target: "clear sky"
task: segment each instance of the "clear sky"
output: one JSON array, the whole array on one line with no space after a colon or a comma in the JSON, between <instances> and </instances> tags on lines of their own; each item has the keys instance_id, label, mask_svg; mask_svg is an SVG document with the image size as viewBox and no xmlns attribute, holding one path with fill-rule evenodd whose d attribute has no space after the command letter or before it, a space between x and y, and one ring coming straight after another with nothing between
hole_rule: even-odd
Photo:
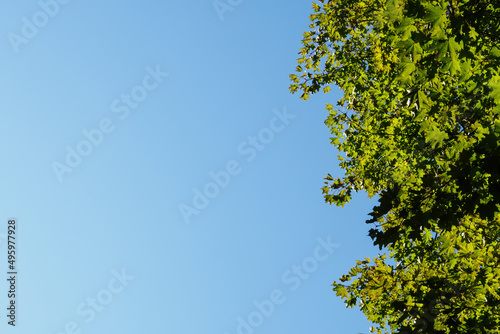
<instances>
[{"instance_id":1,"label":"clear sky","mask_svg":"<svg viewBox=\"0 0 500 334\"><path fill-rule=\"evenodd\" d=\"M361 193L344 209L326 205L320 189L327 174L340 175L335 149L329 143L325 102L335 103L340 97L338 89L305 102L289 92L289 74L294 72L303 31L308 27L311 2L275 0L167 1L26 0L1 2L0 8L2 113L0 123L1 181L0 224L0 260L2 269L0 326L3 333L182 333L186 334L345 333L368 333L369 324L359 309L347 309L331 289L331 283L355 265L355 260L379 254L368 236L369 226L364 223L374 202ZM7 324L8 291L6 221L16 217L16 328Z\"/></svg>"}]
</instances>

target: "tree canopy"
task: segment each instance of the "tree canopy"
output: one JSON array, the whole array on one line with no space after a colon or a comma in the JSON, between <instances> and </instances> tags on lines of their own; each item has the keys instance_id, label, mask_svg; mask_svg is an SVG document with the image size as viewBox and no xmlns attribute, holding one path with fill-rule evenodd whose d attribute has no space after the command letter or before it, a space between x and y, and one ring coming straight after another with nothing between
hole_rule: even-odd
<instances>
[{"instance_id":1,"label":"tree canopy","mask_svg":"<svg viewBox=\"0 0 500 334\"><path fill-rule=\"evenodd\" d=\"M291 92L301 91L301 98L306 100L313 94L320 92L328 93L332 84L344 91L342 99L326 106L329 114L325 122L332 134L331 141L338 151L344 176L326 176L323 191L327 203L343 206L349 202L353 192L364 191L371 197L376 196L379 202L369 215L370 234L375 245L389 252L372 259L364 259L332 285L349 307L358 306L376 326L372 330L378 333L494 333L500 330L500 104L500 3L495 0L318 0L313 6L310 29L304 33L296 74L291 75Z\"/></svg>"}]
</instances>

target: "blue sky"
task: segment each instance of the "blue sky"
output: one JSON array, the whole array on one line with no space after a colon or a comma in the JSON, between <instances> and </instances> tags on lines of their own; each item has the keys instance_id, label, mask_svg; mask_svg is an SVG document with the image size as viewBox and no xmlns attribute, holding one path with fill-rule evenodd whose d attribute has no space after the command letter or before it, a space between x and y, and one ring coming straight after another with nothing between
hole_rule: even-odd
<instances>
[{"instance_id":1,"label":"blue sky","mask_svg":"<svg viewBox=\"0 0 500 334\"><path fill-rule=\"evenodd\" d=\"M6 333L212 333L368 333L369 324L360 311L347 309L331 289L331 283L351 268L356 260L379 254L368 236L367 214L375 203L361 193L344 209L325 204L320 189L327 173L340 175L335 149L329 144L329 132L324 123L326 102L335 103L341 96L338 89L305 102L289 92L289 74L294 72L303 30L307 30L311 2L222 0L165 2L125 0L119 3L96 1L31 0L19 2L8 1L1 4L1 87L3 104L0 127L2 189L0 243L7 278L7 219L17 218L16 329L7 324L6 312L0 314L0 325ZM8 306L6 278L0 286L4 308Z\"/></svg>"}]
</instances>

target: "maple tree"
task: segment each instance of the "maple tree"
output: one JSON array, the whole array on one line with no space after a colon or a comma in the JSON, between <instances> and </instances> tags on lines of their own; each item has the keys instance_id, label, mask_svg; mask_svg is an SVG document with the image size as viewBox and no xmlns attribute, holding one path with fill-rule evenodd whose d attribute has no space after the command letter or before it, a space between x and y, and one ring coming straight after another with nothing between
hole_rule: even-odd
<instances>
[{"instance_id":1,"label":"maple tree","mask_svg":"<svg viewBox=\"0 0 500 334\"><path fill-rule=\"evenodd\" d=\"M368 231L374 243L388 252L373 259L364 259L332 285L349 307L358 306L375 326L371 330L378 333L496 333L500 328L500 98L500 2L485 0L318 0L313 6L310 29L304 33L296 74L291 75L291 93L301 90L301 98L307 100L311 94L330 91L331 84L343 90L343 97L335 104L326 104L329 115L325 122L332 134L331 142L339 152L340 165L345 173L341 178L327 175L323 191L327 203L343 206L349 202L353 192L365 191L369 197L378 196L378 201L367 222L373 227Z\"/></svg>"}]
</instances>

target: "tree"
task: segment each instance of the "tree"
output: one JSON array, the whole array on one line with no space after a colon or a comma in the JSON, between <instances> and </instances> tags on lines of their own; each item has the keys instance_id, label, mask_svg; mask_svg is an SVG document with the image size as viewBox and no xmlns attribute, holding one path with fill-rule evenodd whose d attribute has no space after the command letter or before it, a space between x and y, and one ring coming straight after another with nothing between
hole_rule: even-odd
<instances>
[{"instance_id":1,"label":"tree","mask_svg":"<svg viewBox=\"0 0 500 334\"><path fill-rule=\"evenodd\" d=\"M304 100L321 91L328 93L332 84L345 92L336 105L326 104L329 115L325 122L332 134L331 142L342 155L337 156L345 175L340 177L327 175L323 192L327 203L343 206L350 201L353 192L364 191L371 197L378 196L378 205L374 207L367 222L373 227L368 231L375 245L389 252L372 259L364 259L332 285L349 307L358 306L376 326L371 330L381 333L496 333L500 328L500 2L484 0L318 0L312 7L310 30L304 33L296 74L291 75L291 93L301 91Z\"/></svg>"}]
</instances>

